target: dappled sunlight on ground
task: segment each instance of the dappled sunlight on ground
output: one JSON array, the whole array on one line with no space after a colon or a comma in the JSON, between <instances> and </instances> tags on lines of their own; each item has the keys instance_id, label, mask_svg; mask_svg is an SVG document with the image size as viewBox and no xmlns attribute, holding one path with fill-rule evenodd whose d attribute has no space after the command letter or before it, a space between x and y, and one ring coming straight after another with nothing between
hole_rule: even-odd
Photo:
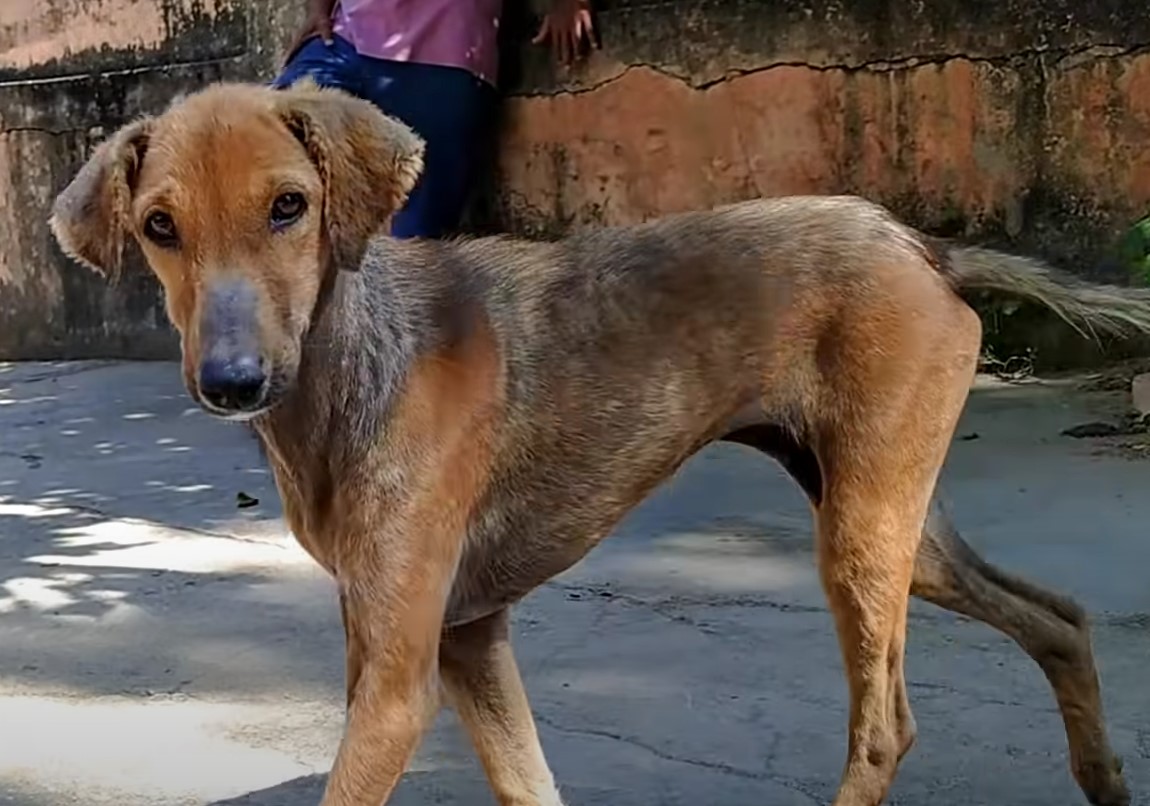
<instances>
[{"instance_id":1,"label":"dappled sunlight on ground","mask_svg":"<svg viewBox=\"0 0 1150 806\"><path fill-rule=\"evenodd\" d=\"M143 703L125 698L111 698L93 702L73 698L56 699L17 696L0 698L0 724L20 727L20 742L5 743L3 758L5 770L36 769L36 776L63 790L86 788L90 781L100 781L89 804L110 796L147 797L164 804L182 800L190 790L206 798L225 797L235 790L233 782L239 777L256 787L270 786L286 779L320 771L300 762L289 752L251 745L249 737L235 731L236 721L257 725L268 722L273 710L266 706L247 706L237 703L206 703L192 698ZM323 725L302 719L295 730L323 731ZM329 741L334 732L328 725Z\"/></svg>"},{"instance_id":2,"label":"dappled sunlight on ground","mask_svg":"<svg viewBox=\"0 0 1150 806\"><path fill-rule=\"evenodd\" d=\"M315 806L343 726L343 639L333 582L299 549L283 526L274 485L248 430L206 418L185 396L174 364L0 364L0 726L0 804L7 806ZM572 805L647 806L652 803L802 806L829 801L842 766L847 692L833 626L818 584L808 503L779 468L748 448L710 447L690 462L581 564L531 595L514 613L516 645L546 750ZM1010 568L1075 592L1091 610L1114 737L1137 792L1150 792L1150 691L1141 683L1150 649L1147 524L1150 520L1150 465L1094 455L1091 445L1058 437L1106 401L1069 397L1068 388L992 386L980 390L956 442L944 477L958 522L973 543ZM1065 740L1042 674L1009 641L982 627L918 605L911 623L908 673L921 736L892 793L891 804L1046 806L1078 800L1065 764ZM484 778L452 714L444 713L391 804L489 804Z\"/></svg>"}]
</instances>

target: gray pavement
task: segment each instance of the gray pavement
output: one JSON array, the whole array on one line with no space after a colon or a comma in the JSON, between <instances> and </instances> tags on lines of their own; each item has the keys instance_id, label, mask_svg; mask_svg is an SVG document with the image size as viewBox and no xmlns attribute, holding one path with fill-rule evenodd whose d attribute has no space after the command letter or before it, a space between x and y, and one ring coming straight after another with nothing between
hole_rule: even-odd
<instances>
[{"instance_id":1,"label":"gray pavement","mask_svg":"<svg viewBox=\"0 0 1150 806\"><path fill-rule=\"evenodd\" d=\"M342 727L342 644L332 586L285 534L271 480L246 429L208 420L186 398L174 364L0 364L0 803L12 806L210 804L214 806L315 806ZM814 574L808 513L798 493L774 465L745 448L718 445L701 453L582 564L529 598L517 613L518 650L550 761L572 806L672 804L807 806L830 801L845 749L846 692L834 635ZM1010 386L983 380L975 392L959 434L942 481L966 537L992 560L1077 596L1091 610L1111 729L1139 804L1150 802L1150 463L1101 440L1074 440L1058 435L1064 427L1111 415L1123 404L1120 393L1083 392L1066 383ZM988 629L916 603L910 628L908 675L921 734L890 795L891 804L1052 806L1085 802L1069 777L1062 729L1042 674L1011 643ZM476 763L451 714L444 714L393 801L397 805L492 803ZM255 507L238 508L238 493L258 499Z\"/></svg>"}]
</instances>

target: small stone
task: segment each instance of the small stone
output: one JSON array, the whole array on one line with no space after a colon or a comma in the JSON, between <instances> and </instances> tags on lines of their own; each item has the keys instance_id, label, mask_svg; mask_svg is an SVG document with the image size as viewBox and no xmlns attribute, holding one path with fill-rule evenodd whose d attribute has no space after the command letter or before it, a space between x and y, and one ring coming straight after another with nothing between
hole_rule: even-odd
<instances>
[{"instance_id":1,"label":"small stone","mask_svg":"<svg viewBox=\"0 0 1150 806\"><path fill-rule=\"evenodd\" d=\"M1140 414L1144 416L1150 414L1150 373L1145 373L1134 376L1132 380L1131 385L1131 389L1132 403L1135 410Z\"/></svg>"},{"instance_id":2,"label":"small stone","mask_svg":"<svg viewBox=\"0 0 1150 806\"><path fill-rule=\"evenodd\" d=\"M1102 422L1091 422L1068 428L1061 432L1064 436L1068 436L1074 438L1082 438L1114 436L1121 433L1119 428L1112 423Z\"/></svg>"}]
</instances>

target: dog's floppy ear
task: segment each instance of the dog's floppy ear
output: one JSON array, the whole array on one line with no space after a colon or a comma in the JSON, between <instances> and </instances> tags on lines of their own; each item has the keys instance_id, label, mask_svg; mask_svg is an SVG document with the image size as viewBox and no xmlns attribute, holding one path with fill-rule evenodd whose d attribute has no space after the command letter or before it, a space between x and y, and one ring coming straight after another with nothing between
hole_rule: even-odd
<instances>
[{"instance_id":1,"label":"dog's floppy ear","mask_svg":"<svg viewBox=\"0 0 1150 806\"><path fill-rule=\"evenodd\" d=\"M419 178L423 166L424 142L413 130L398 120L387 116L370 103L339 90L322 88L307 79L281 92L279 114L289 128L307 149L321 176L325 190L323 215L335 266L346 271L358 269L369 239L383 229L404 203Z\"/></svg>"},{"instance_id":2,"label":"dog's floppy ear","mask_svg":"<svg viewBox=\"0 0 1150 806\"><path fill-rule=\"evenodd\" d=\"M149 117L126 125L98 146L80 171L57 197L52 207L50 227L64 253L104 275L116 276L120 270L125 242L130 230L129 214L134 184L143 156L152 122Z\"/></svg>"}]
</instances>

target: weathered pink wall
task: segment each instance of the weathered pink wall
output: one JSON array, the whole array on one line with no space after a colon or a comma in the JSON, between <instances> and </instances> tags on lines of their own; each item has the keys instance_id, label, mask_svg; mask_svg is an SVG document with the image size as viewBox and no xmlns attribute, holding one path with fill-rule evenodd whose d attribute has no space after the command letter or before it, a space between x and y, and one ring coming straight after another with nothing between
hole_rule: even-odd
<instances>
[{"instance_id":1,"label":"weathered pink wall","mask_svg":"<svg viewBox=\"0 0 1150 806\"><path fill-rule=\"evenodd\" d=\"M913 223L936 232L1008 243L1090 271L1118 232L1146 213L1150 202L1150 94L1150 21L1137 4L1012 0L994 3L962 0L815 2L712 0L708 2L615 2L600 15L603 44L586 66L556 79L530 50L507 103L492 216L501 226L525 232L555 233L582 226L631 222L667 212L764 195L804 193L859 193L888 204Z\"/></svg>"},{"instance_id":2,"label":"weathered pink wall","mask_svg":"<svg viewBox=\"0 0 1150 806\"><path fill-rule=\"evenodd\" d=\"M825 71L787 65L746 74L701 87L646 66L631 68L585 92L511 100L501 154L502 175L511 213L525 225L558 216L575 224L632 222L667 211L706 206L759 195L860 191L882 198L917 195L924 207L957 205L973 220L1015 207L1034 172L1015 133L1011 113L1013 77L992 67L956 60L913 70L870 72Z\"/></svg>"}]
</instances>

